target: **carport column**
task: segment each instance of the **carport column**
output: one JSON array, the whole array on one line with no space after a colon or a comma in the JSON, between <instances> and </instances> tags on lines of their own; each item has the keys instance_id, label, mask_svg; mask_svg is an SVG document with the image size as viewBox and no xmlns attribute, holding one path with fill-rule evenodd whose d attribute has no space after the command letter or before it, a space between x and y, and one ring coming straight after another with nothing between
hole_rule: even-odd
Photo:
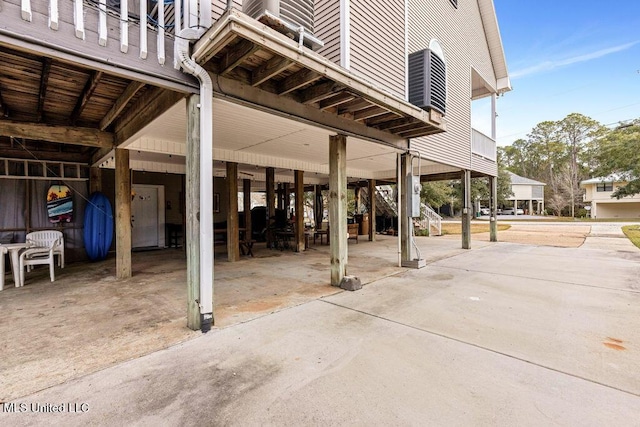
<instances>
[{"instance_id":1,"label":"carport column","mask_svg":"<svg viewBox=\"0 0 640 427\"><path fill-rule=\"evenodd\" d=\"M406 154L401 154L401 170L400 172L401 184L398 188L400 189L400 201L402 209L399 210L401 218L399 218L401 224L400 228L401 238L401 261L411 261L411 240L412 222L408 216L407 203L408 205L407 192L409 190L406 185L408 176L410 172L410 156Z\"/></svg>"},{"instance_id":2,"label":"carport column","mask_svg":"<svg viewBox=\"0 0 640 427\"><path fill-rule=\"evenodd\" d=\"M227 228L227 244L228 262L234 262L240 260L239 243L239 229L238 206L238 164L234 162L226 162L226 171L228 194Z\"/></svg>"},{"instance_id":3,"label":"carport column","mask_svg":"<svg viewBox=\"0 0 640 427\"><path fill-rule=\"evenodd\" d=\"M468 170L464 170L461 176L462 198L463 196L462 205L462 249L470 249L471 237L470 233L471 227L471 211L472 213L471 204L471 172Z\"/></svg>"},{"instance_id":4,"label":"carport column","mask_svg":"<svg viewBox=\"0 0 640 427\"><path fill-rule=\"evenodd\" d=\"M375 241L376 223L376 183L375 179L370 179L368 183L369 203L368 209L369 221L369 228L368 232L370 241Z\"/></svg>"},{"instance_id":5,"label":"carport column","mask_svg":"<svg viewBox=\"0 0 640 427\"><path fill-rule=\"evenodd\" d=\"M304 192L303 171L297 170L294 171L295 211L295 230L296 251L301 252L306 249L305 244L304 215Z\"/></svg>"},{"instance_id":6,"label":"carport column","mask_svg":"<svg viewBox=\"0 0 640 427\"><path fill-rule=\"evenodd\" d=\"M187 303L187 327L193 330L201 330L201 317L199 304L201 284L200 237L200 135L200 114L198 106L200 99L199 95L193 95L187 98L187 124L186 147L186 180L185 184L186 210L186 232L185 236L187 263L187 286L188 290ZM202 286L213 286L213 282L205 281ZM213 251L211 251L211 259L213 262Z\"/></svg>"},{"instance_id":7,"label":"carport column","mask_svg":"<svg viewBox=\"0 0 640 427\"><path fill-rule=\"evenodd\" d=\"M528 213L529 215L533 215L533 201L531 198L529 201Z\"/></svg>"},{"instance_id":8,"label":"carport column","mask_svg":"<svg viewBox=\"0 0 640 427\"><path fill-rule=\"evenodd\" d=\"M275 169L272 167L268 167L266 170L266 179L267 215L266 224L268 228L271 223L271 219L275 216ZM271 232L266 233L267 243L267 247L271 248L273 243L271 240L272 236Z\"/></svg>"},{"instance_id":9,"label":"carport column","mask_svg":"<svg viewBox=\"0 0 640 427\"><path fill-rule=\"evenodd\" d=\"M132 277L131 254L131 248L132 244L131 235L131 187L129 163L129 151L125 149L115 149L115 155L116 215L116 275L117 279L124 279Z\"/></svg>"},{"instance_id":10,"label":"carport column","mask_svg":"<svg viewBox=\"0 0 640 427\"><path fill-rule=\"evenodd\" d=\"M490 199L489 203L490 215L490 242L498 242L497 235L497 177L489 176L489 189Z\"/></svg>"},{"instance_id":11,"label":"carport column","mask_svg":"<svg viewBox=\"0 0 640 427\"><path fill-rule=\"evenodd\" d=\"M346 135L336 135L330 137L329 170L329 213L330 235L331 267L331 285L336 286L340 286L342 280L347 273L347 263L348 259L347 250L347 190L346 167Z\"/></svg>"},{"instance_id":12,"label":"carport column","mask_svg":"<svg viewBox=\"0 0 640 427\"><path fill-rule=\"evenodd\" d=\"M246 240L248 241L252 239L252 229L251 196L251 179L243 179L243 193L244 215L244 223L245 231L244 235Z\"/></svg>"}]
</instances>

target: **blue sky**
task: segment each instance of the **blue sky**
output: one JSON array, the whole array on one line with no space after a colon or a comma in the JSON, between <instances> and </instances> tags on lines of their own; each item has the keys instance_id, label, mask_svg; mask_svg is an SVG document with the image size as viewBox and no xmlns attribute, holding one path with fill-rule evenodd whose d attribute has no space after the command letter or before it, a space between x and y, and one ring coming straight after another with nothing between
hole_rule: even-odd
<instances>
[{"instance_id":1,"label":"blue sky","mask_svg":"<svg viewBox=\"0 0 640 427\"><path fill-rule=\"evenodd\" d=\"M615 2L539 0L535 1L509 0L494 0L513 91L498 99L497 139L499 145L507 145L519 138L524 138L537 123L546 120L559 120L573 112L582 113L606 125L616 122L640 117L640 1ZM474 104L474 127L487 132L480 123L490 116L488 102L482 101Z\"/></svg>"}]
</instances>

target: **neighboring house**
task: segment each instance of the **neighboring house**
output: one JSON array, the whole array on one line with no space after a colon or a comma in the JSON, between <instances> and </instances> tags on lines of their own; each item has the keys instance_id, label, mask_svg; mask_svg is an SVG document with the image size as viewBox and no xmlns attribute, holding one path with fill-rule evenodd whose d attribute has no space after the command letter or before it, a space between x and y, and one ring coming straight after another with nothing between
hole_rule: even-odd
<instances>
[{"instance_id":1,"label":"neighboring house","mask_svg":"<svg viewBox=\"0 0 640 427\"><path fill-rule=\"evenodd\" d=\"M585 203L590 203L590 216L593 218L636 218L640 217L640 195L630 196L624 197L620 199L612 198L613 192L618 188L626 185L626 181L615 175L611 175L604 178L594 178L582 181L580 185L585 191L584 199Z\"/></svg>"},{"instance_id":2,"label":"neighboring house","mask_svg":"<svg viewBox=\"0 0 640 427\"><path fill-rule=\"evenodd\" d=\"M522 209L527 214L542 214L544 210L544 189L545 183L522 177L511 172L508 172L511 182L512 196L508 197L507 200L511 201L516 213L518 208Z\"/></svg>"},{"instance_id":3,"label":"neighboring house","mask_svg":"<svg viewBox=\"0 0 640 427\"><path fill-rule=\"evenodd\" d=\"M185 226L185 234L199 235L199 241L189 247L189 326L194 328L211 321L213 274L213 245L219 241L213 223L225 230L229 262L239 260L239 228L249 226L238 221L238 192L266 192L268 217L274 217L276 204L287 207L292 192L301 212L304 188L330 189L331 284L338 285L347 272L346 208L337 201L344 200L348 178L374 189L377 181L397 182L405 187L410 172L424 180L461 179L469 185L471 177L486 177L496 186L495 97L511 89L493 2L489 0L395 0L380 2L365 0L255 0L233 1L229 10L225 0L145 2L121 0L96 1L3 0L0 14L0 205L13 213L1 217L0 239L22 240L27 230L47 227L39 195L50 182L68 181L75 192L79 215L64 229L71 254L82 257L82 210L88 194L100 190L111 198L116 210L116 277L131 277L131 246L165 247L165 222ZM490 137L471 129L471 100L491 97ZM402 215L402 260L411 260L409 219ZM295 248L305 250L304 215L296 215ZM375 215L370 220L370 239L375 240ZM470 190L462 204L471 212ZM411 194L401 191L403 210ZM470 233L464 232L463 247L469 246Z\"/></svg>"}]
</instances>

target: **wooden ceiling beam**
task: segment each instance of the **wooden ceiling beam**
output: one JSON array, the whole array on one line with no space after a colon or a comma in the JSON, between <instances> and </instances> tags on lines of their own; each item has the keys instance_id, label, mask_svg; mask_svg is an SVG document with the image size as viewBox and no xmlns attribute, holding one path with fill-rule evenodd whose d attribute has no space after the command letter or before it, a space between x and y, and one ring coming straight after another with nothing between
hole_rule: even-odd
<instances>
[{"instance_id":1,"label":"wooden ceiling beam","mask_svg":"<svg viewBox=\"0 0 640 427\"><path fill-rule=\"evenodd\" d=\"M42 123L43 117L44 105L47 89L48 86L52 60L46 57L42 61L42 66L40 83L38 103L37 110L37 121Z\"/></svg>"},{"instance_id":2,"label":"wooden ceiling beam","mask_svg":"<svg viewBox=\"0 0 640 427\"><path fill-rule=\"evenodd\" d=\"M400 118L387 121L379 124L375 127L380 130L388 130L404 126L408 124L412 124L415 120L411 117L407 117L403 118Z\"/></svg>"},{"instance_id":3,"label":"wooden ceiling beam","mask_svg":"<svg viewBox=\"0 0 640 427\"><path fill-rule=\"evenodd\" d=\"M300 97L300 102L304 104L310 104L322 101L333 96L340 91L344 89L344 87L332 81L318 84L304 90Z\"/></svg>"},{"instance_id":4,"label":"wooden ceiling beam","mask_svg":"<svg viewBox=\"0 0 640 427\"><path fill-rule=\"evenodd\" d=\"M293 61L287 58L275 56L264 63L253 71L251 77L251 85L255 87L261 84L284 71L293 65Z\"/></svg>"},{"instance_id":5,"label":"wooden ceiling beam","mask_svg":"<svg viewBox=\"0 0 640 427\"><path fill-rule=\"evenodd\" d=\"M9 109L7 105L4 101L2 95L2 91L0 87L0 111L3 117L7 118L8 116L9 118Z\"/></svg>"},{"instance_id":6,"label":"wooden ceiling beam","mask_svg":"<svg viewBox=\"0 0 640 427\"><path fill-rule=\"evenodd\" d=\"M92 128L87 128L49 125L38 123L33 123L19 122L8 120L0 120L0 136L19 138L68 144L100 148L113 146L114 142L114 134L105 132Z\"/></svg>"},{"instance_id":7,"label":"wooden ceiling beam","mask_svg":"<svg viewBox=\"0 0 640 427\"><path fill-rule=\"evenodd\" d=\"M341 106L338 111L338 114L342 114L354 112L363 109L373 106L370 102L364 99L356 99L342 105Z\"/></svg>"},{"instance_id":8,"label":"wooden ceiling beam","mask_svg":"<svg viewBox=\"0 0 640 427\"><path fill-rule=\"evenodd\" d=\"M87 82L79 99L72 113L71 118L71 124L75 124L79 118L94 92L102 77L103 73L102 71L94 71L91 76Z\"/></svg>"},{"instance_id":9,"label":"wooden ceiling beam","mask_svg":"<svg viewBox=\"0 0 640 427\"><path fill-rule=\"evenodd\" d=\"M366 120L366 124L369 126L373 126L386 122L397 119L400 117L395 113L391 112L378 116L378 117Z\"/></svg>"},{"instance_id":10,"label":"wooden ceiling beam","mask_svg":"<svg viewBox=\"0 0 640 427\"><path fill-rule=\"evenodd\" d=\"M221 60L219 68L219 74L224 75L232 71L236 67L246 60L247 58L260 49L259 46L247 40L244 39L231 48L230 47Z\"/></svg>"},{"instance_id":11,"label":"wooden ceiling beam","mask_svg":"<svg viewBox=\"0 0 640 427\"><path fill-rule=\"evenodd\" d=\"M429 135L429 134L433 133L433 126L422 126L422 127L411 130L400 132L398 134L405 138L411 138Z\"/></svg>"},{"instance_id":12,"label":"wooden ceiling beam","mask_svg":"<svg viewBox=\"0 0 640 427\"><path fill-rule=\"evenodd\" d=\"M346 92L342 92L330 98L324 100L319 103L319 109L325 110L342 104L350 101L356 98L356 96L350 93Z\"/></svg>"},{"instance_id":13,"label":"wooden ceiling beam","mask_svg":"<svg viewBox=\"0 0 640 427\"><path fill-rule=\"evenodd\" d=\"M99 127L100 130L105 130L118 116L140 89L146 85L140 82L132 81L123 92L100 122Z\"/></svg>"},{"instance_id":14,"label":"wooden ceiling beam","mask_svg":"<svg viewBox=\"0 0 640 427\"><path fill-rule=\"evenodd\" d=\"M321 78L321 75L309 69L304 68L299 71L293 74L282 81L278 85L278 95L284 95L291 92L296 90Z\"/></svg>"},{"instance_id":15,"label":"wooden ceiling beam","mask_svg":"<svg viewBox=\"0 0 640 427\"><path fill-rule=\"evenodd\" d=\"M365 120L374 117L382 115L388 113L389 111L381 107L376 106L372 106L372 107L361 110L354 112L354 120Z\"/></svg>"},{"instance_id":16,"label":"wooden ceiling beam","mask_svg":"<svg viewBox=\"0 0 640 427\"><path fill-rule=\"evenodd\" d=\"M185 94L159 88L155 88L145 92L115 121L115 141L116 145L120 145L158 117L183 98Z\"/></svg>"}]
</instances>

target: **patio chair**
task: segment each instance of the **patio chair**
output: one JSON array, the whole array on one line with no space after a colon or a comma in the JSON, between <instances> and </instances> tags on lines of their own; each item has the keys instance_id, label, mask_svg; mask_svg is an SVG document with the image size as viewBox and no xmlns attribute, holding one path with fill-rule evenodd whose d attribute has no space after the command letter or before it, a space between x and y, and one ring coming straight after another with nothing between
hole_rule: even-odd
<instances>
[{"instance_id":1,"label":"patio chair","mask_svg":"<svg viewBox=\"0 0 640 427\"><path fill-rule=\"evenodd\" d=\"M26 242L31 244L31 246L44 248L48 248L52 241L59 241L59 244L54 249L54 255L58 255L58 266L63 269L65 265L64 242L64 236L62 232L55 230L43 230L29 233L26 236Z\"/></svg>"},{"instance_id":2,"label":"patio chair","mask_svg":"<svg viewBox=\"0 0 640 427\"><path fill-rule=\"evenodd\" d=\"M55 263L54 257L56 248L60 243L61 238L59 238L50 242L49 247L32 247L26 249L20 253L19 264L20 286L24 286L25 267L30 269L31 266L36 265L42 265L49 264L49 269L51 282L55 281L54 265Z\"/></svg>"},{"instance_id":3,"label":"patio chair","mask_svg":"<svg viewBox=\"0 0 640 427\"><path fill-rule=\"evenodd\" d=\"M5 256L7 253L7 249L1 246L0 247L0 291L3 290L4 286L5 274Z\"/></svg>"}]
</instances>

